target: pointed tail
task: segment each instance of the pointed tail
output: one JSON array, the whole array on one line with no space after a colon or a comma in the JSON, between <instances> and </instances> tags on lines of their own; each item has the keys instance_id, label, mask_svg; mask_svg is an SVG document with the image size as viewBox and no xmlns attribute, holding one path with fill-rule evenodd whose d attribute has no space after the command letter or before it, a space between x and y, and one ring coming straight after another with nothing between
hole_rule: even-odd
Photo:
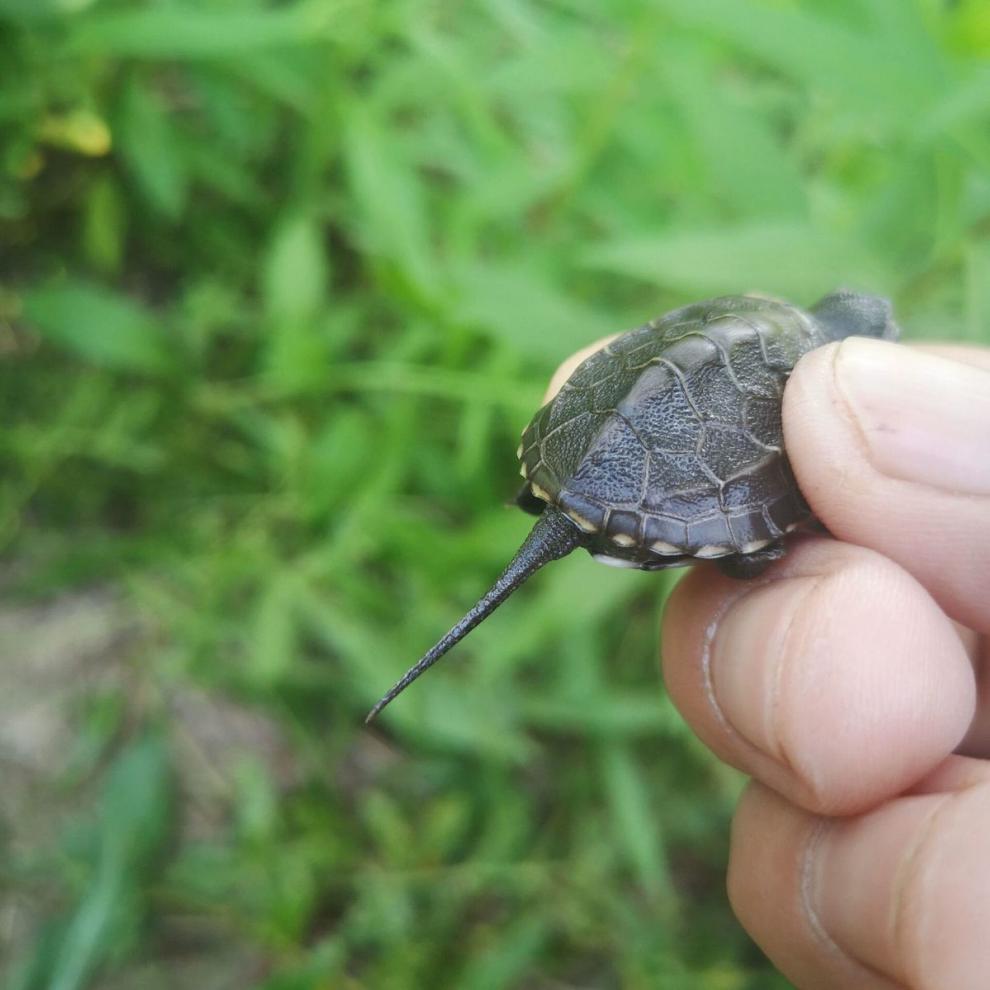
<instances>
[{"instance_id":1,"label":"pointed tail","mask_svg":"<svg viewBox=\"0 0 990 990\"><path fill-rule=\"evenodd\" d=\"M580 534L576 526L554 508L548 507L539 518L529 535L493 586L461 620L401 678L373 708L365 719L366 723L372 721L390 702L489 615L535 572L547 563L567 555L580 544Z\"/></svg>"}]
</instances>

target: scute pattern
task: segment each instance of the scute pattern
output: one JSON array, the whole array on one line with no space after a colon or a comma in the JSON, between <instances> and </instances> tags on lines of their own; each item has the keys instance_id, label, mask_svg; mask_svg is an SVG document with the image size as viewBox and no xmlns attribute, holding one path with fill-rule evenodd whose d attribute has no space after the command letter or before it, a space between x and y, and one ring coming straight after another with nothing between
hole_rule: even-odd
<instances>
[{"instance_id":1,"label":"scute pattern","mask_svg":"<svg viewBox=\"0 0 990 990\"><path fill-rule=\"evenodd\" d=\"M615 406L615 413L623 418L640 437L650 438L650 449L675 453L694 453L697 449L697 437L701 419L682 379L682 373L671 365L662 363L646 366L633 387Z\"/></svg>"},{"instance_id":2,"label":"scute pattern","mask_svg":"<svg viewBox=\"0 0 990 990\"><path fill-rule=\"evenodd\" d=\"M538 496L556 504L591 536L589 550L647 567L672 566L688 556L714 557L743 552L777 538L809 516L782 449L781 396L788 373L802 354L826 342L828 337L808 314L785 303L742 295L685 307L621 336L582 363L555 398L538 412L522 436L522 469Z\"/></svg>"},{"instance_id":3,"label":"scute pattern","mask_svg":"<svg viewBox=\"0 0 990 990\"><path fill-rule=\"evenodd\" d=\"M645 482L642 465L646 452L635 432L621 416L616 415L608 418L568 481L566 487L577 494L593 497L610 506L640 507Z\"/></svg>"}]
</instances>

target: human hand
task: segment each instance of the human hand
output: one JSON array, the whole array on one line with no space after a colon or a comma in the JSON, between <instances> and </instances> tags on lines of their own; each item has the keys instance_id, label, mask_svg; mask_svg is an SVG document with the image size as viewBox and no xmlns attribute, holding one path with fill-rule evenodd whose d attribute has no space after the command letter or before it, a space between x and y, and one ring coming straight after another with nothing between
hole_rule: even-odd
<instances>
[{"instance_id":1,"label":"human hand","mask_svg":"<svg viewBox=\"0 0 990 990\"><path fill-rule=\"evenodd\" d=\"M710 565L698 566L675 588L664 617L663 656L667 689L691 725L718 756L753 777L735 816L729 879L729 896L740 921L783 972L800 988L965 990L990 986L990 646L990 351L962 348L915 348L854 338L810 353L796 367L784 395L786 447L803 493L836 540L812 537L792 541L789 554L756 582L732 582ZM565 362L553 378L550 395L602 341Z\"/></svg>"},{"instance_id":2,"label":"human hand","mask_svg":"<svg viewBox=\"0 0 990 990\"><path fill-rule=\"evenodd\" d=\"M663 658L668 691L694 729L719 757L754 777L736 810L727 887L739 921L800 990L819 988L965 990L990 986L990 647L990 352L964 348L924 350L855 338L810 353L795 368L784 398L785 441L801 490L834 537L797 540L787 557L756 582L730 582L709 565L694 569L674 590L664 617Z\"/></svg>"}]
</instances>

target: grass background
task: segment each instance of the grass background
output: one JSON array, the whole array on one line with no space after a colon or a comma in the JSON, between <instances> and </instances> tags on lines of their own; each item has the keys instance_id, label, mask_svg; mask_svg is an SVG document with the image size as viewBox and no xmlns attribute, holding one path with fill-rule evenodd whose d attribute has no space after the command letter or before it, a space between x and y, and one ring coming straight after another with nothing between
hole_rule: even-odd
<instances>
[{"instance_id":1,"label":"grass background","mask_svg":"<svg viewBox=\"0 0 990 990\"><path fill-rule=\"evenodd\" d=\"M990 8L981 0L477 0L463 4L410 0L159 0L0 0L0 692L7 706L0 735L0 980L13 990L146 987L383 988L785 988L731 918L723 888L729 816L742 782L693 742L657 683L655 627L670 578L605 570L577 555L548 569L369 730L360 723L370 703L484 590L528 530L527 518L503 507L516 485L515 443L557 361L587 342L704 295L760 289L805 303L841 283L890 294L910 336L990 341Z\"/></svg>"}]
</instances>

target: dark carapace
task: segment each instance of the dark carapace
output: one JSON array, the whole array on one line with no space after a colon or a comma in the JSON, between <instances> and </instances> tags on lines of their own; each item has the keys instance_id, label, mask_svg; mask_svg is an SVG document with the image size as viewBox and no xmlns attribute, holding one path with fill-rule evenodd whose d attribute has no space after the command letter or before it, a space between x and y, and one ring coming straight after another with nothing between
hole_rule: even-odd
<instances>
[{"instance_id":1,"label":"dark carapace","mask_svg":"<svg viewBox=\"0 0 990 990\"><path fill-rule=\"evenodd\" d=\"M781 415L783 388L798 359L815 348L854 335L896 340L898 332L886 299L839 290L806 311L780 300L754 295L722 297L686 306L617 337L582 363L526 428L518 452L525 484L516 501L540 518L495 585L372 709L368 721L544 565L582 546L597 559L618 566L655 570L712 559L732 577L753 577L785 552L784 536L811 521L811 513L798 488L783 447Z\"/></svg>"}]
</instances>

